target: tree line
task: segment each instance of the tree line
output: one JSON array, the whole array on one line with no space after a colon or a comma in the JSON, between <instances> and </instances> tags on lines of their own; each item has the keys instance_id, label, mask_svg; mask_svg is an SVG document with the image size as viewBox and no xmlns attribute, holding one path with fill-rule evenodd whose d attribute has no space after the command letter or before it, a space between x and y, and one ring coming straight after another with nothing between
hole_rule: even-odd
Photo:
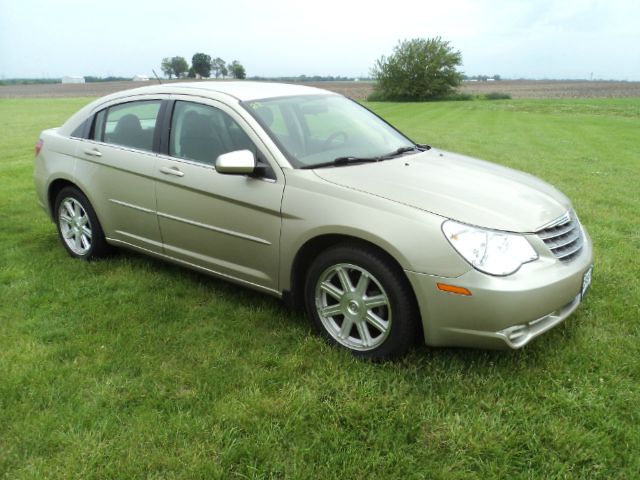
<instances>
[{"instance_id":1,"label":"tree line","mask_svg":"<svg viewBox=\"0 0 640 480\"><path fill-rule=\"evenodd\" d=\"M195 53L192 58L190 66L185 58L180 56L168 57L163 58L161 64L161 71L170 79L174 77L179 78L209 78L213 75L216 79L229 77L237 79L246 79L246 72L244 67L239 61L235 60L227 64L222 58L218 57L212 59L210 55L203 53Z\"/></svg>"}]
</instances>

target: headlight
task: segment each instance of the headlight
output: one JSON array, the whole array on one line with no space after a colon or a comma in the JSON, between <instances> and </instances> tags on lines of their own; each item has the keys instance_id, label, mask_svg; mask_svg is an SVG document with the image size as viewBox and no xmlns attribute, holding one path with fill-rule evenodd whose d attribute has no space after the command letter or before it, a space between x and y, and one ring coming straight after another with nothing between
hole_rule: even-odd
<instances>
[{"instance_id":1,"label":"headlight","mask_svg":"<svg viewBox=\"0 0 640 480\"><path fill-rule=\"evenodd\" d=\"M447 239L459 254L469 262L472 266L481 271L493 275L509 275L518 270L522 264L538 259L538 255L525 237L521 235L484 229L463 224L449 220L443 223L442 229Z\"/></svg>"}]
</instances>

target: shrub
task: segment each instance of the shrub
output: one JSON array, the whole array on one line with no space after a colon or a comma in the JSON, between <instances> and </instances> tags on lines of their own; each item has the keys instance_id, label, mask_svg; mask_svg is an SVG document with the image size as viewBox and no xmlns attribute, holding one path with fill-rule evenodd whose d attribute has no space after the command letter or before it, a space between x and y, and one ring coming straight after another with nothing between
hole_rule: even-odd
<instances>
[{"instance_id":1,"label":"shrub","mask_svg":"<svg viewBox=\"0 0 640 480\"><path fill-rule=\"evenodd\" d=\"M376 81L374 97L380 100L416 101L447 97L462 80L462 74L455 69L462 63L461 52L453 50L449 42L443 40L439 37L429 39L415 39L402 41L395 47L392 55L388 57L383 56L377 60L371 72Z\"/></svg>"},{"instance_id":2,"label":"shrub","mask_svg":"<svg viewBox=\"0 0 640 480\"><path fill-rule=\"evenodd\" d=\"M489 100L493 100L512 99L511 95L507 94L508 93L495 92L491 92L484 95L483 96L484 99Z\"/></svg>"}]
</instances>

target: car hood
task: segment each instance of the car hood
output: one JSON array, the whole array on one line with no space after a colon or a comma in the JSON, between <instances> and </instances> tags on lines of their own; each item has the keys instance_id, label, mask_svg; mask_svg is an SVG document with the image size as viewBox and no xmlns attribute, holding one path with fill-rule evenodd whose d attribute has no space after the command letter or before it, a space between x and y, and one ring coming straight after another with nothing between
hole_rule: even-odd
<instances>
[{"instance_id":1,"label":"car hood","mask_svg":"<svg viewBox=\"0 0 640 480\"><path fill-rule=\"evenodd\" d=\"M572 206L567 197L549 184L531 175L492 163L435 149L382 162L313 170L319 177L331 183L381 197L458 221L482 227L522 233L533 232L564 214Z\"/></svg>"}]
</instances>

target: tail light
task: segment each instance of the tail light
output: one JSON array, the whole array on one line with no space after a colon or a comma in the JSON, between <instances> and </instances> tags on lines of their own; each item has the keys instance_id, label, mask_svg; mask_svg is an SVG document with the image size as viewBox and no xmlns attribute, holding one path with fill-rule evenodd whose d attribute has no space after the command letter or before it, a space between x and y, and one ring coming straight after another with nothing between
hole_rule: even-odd
<instances>
[{"instance_id":1,"label":"tail light","mask_svg":"<svg viewBox=\"0 0 640 480\"><path fill-rule=\"evenodd\" d=\"M44 142L42 139L40 139L36 142L35 147L35 156L38 156L43 146Z\"/></svg>"}]
</instances>

